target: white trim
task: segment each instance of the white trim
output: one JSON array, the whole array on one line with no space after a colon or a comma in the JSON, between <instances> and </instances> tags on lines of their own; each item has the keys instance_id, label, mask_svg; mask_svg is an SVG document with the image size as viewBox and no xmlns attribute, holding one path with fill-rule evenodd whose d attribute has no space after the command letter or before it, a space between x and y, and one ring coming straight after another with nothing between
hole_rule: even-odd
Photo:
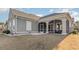
<instances>
[{"instance_id":1,"label":"white trim","mask_svg":"<svg viewBox=\"0 0 79 59\"><path fill-rule=\"evenodd\" d=\"M46 33L48 33L48 28L49 30L48 26L48 22L46 22Z\"/></svg>"},{"instance_id":2,"label":"white trim","mask_svg":"<svg viewBox=\"0 0 79 59\"><path fill-rule=\"evenodd\" d=\"M26 22L26 32L27 30L27 20Z\"/></svg>"},{"instance_id":3,"label":"white trim","mask_svg":"<svg viewBox=\"0 0 79 59\"><path fill-rule=\"evenodd\" d=\"M26 21L26 31L32 31L32 22L30 21Z\"/></svg>"},{"instance_id":4,"label":"white trim","mask_svg":"<svg viewBox=\"0 0 79 59\"><path fill-rule=\"evenodd\" d=\"M18 33L29 33L26 31L22 31L24 32L15 32Z\"/></svg>"},{"instance_id":5,"label":"white trim","mask_svg":"<svg viewBox=\"0 0 79 59\"><path fill-rule=\"evenodd\" d=\"M67 34L66 29L66 19L62 19L62 35L66 35Z\"/></svg>"},{"instance_id":6,"label":"white trim","mask_svg":"<svg viewBox=\"0 0 79 59\"><path fill-rule=\"evenodd\" d=\"M62 33L62 35L67 35L67 33Z\"/></svg>"},{"instance_id":7,"label":"white trim","mask_svg":"<svg viewBox=\"0 0 79 59\"><path fill-rule=\"evenodd\" d=\"M44 23L40 24L40 29L41 33L43 33L45 29L44 28L44 24L42 24ZM43 28L42 29L42 27L43 27ZM42 31L41 32L41 30L42 30Z\"/></svg>"},{"instance_id":8,"label":"white trim","mask_svg":"<svg viewBox=\"0 0 79 59\"><path fill-rule=\"evenodd\" d=\"M42 33L35 32L31 33L33 32L30 33L26 31L22 32L17 32L13 34L16 35L41 35L46 33L40 32Z\"/></svg>"},{"instance_id":9,"label":"white trim","mask_svg":"<svg viewBox=\"0 0 79 59\"><path fill-rule=\"evenodd\" d=\"M9 21L9 29L11 29L12 23L11 25L11 21Z\"/></svg>"},{"instance_id":10,"label":"white trim","mask_svg":"<svg viewBox=\"0 0 79 59\"><path fill-rule=\"evenodd\" d=\"M15 29L16 31L15 26L15 19L13 19L12 22L12 29L13 33L15 33Z\"/></svg>"},{"instance_id":11,"label":"white trim","mask_svg":"<svg viewBox=\"0 0 79 59\"><path fill-rule=\"evenodd\" d=\"M14 18L12 22L13 26L15 26L15 20Z\"/></svg>"},{"instance_id":12,"label":"white trim","mask_svg":"<svg viewBox=\"0 0 79 59\"><path fill-rule=\"evenodd\" d=\"M14 20L16 20L15 23L15 31L17 34L17 19Z\"/></svg>"}]
</instances>

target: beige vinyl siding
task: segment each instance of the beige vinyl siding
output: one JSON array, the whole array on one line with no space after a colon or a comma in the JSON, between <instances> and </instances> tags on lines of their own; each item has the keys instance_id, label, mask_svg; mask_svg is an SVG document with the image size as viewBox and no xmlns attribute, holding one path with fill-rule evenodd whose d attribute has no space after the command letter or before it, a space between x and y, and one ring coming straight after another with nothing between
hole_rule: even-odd
<instances>
[{"instance_id":1,"label":"beige vinyl siding","mask_svg":"<svg viewBox=\"0 0 79 59\"><path fill-rule=\"evenodd\" d=\"M32 22L32 32L38 32L38 23L39 22L36 21Z\"/></svg>"},{"instance_id":2,"label":"beige vinyl siding","mask_svg":"<svg viewBox=\"0 0 79 59\"><path fill-rule=\"evenodd\" d=\"M26 20L18 19L17 20L17 32L25 32L26 30Z\"/></svg>"}]
</instances>

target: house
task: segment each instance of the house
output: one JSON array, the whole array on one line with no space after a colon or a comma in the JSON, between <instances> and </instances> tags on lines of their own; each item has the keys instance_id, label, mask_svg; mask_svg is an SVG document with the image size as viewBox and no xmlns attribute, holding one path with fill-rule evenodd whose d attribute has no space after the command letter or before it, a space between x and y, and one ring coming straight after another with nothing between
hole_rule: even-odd
<instances>
[{"instance_id":1,"label":"house","mask_svg":"<svg viewBox=\"0 0 79 59\"><path fill-rule=\"evenodd\" d=\"M11 33L16 34L20 34L27 33L25 34L32 33L49 33L54 34L52 33L63 34L68 34L69 33L73 30L72 25L73 27L73 22L71 16L70 17L69 13L56 13L41 17L35 15L22 12L14 9L10 9L9 14L9 18L7 22L8 24L8 30L12 31L11 32Z\"/></svg>"},{"instance_id":2,"label":"house","mask_svg":"<svg viewBox=\"0 0 79 59\"><path fill-rule=\"evenodd\" d=\"M74 24L74 29L78 30L79 32L79 21L76 21Z\"/></svg>"},{"instance_id":3,"label":"house","mask_svg":"<svg viewBox=\"0 0 79 59\"><path fill-rule=\"evenodd\" d=\"M4 29L4 23L1 22L0 25L0 31L1 33Z\"/></svg>"}]
</instances>

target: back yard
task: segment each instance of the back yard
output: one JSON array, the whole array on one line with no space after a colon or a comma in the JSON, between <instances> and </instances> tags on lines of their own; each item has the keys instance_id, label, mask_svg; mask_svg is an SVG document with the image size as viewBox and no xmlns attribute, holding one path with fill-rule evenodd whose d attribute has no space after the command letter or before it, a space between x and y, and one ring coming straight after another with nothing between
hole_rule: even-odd
<instances>
[{"instance_id":1,"label":"back yard","mask_svg":"<svg viewBox=\"0 0 79 59\"><path fill-rule=\"evenodd\" d=\"M79 35L77 34L70 34L72 35L68 35L66 38L62 39L64 40L62 41L57 45L57 49L60 50L79 50Z\"/></svg>"},{"instance_id":2,"label":"back yard","mask_svg":"<svg viewBox=\"0 0 79 59\"><path fill-rule=\"evenodd\" d=\"M41 49L45 50L49 49L49 50L53 48L59 44L64 38L65 36L53 34L54 35L51 34L49 35L36 35L38 36L32 35L25 35L21 36L11 37L3 35L0 35L0 49L14 49L12 50L16 49L19 50L17 49L22 50L20 49L24 50L27 49L32 50L30 49L35 50L36 49L37 50Z\"/></svg>"},{"instance_id":3,"label":"back yard","mask_svg":"<svg viewBox=\"0 0 79 59\"><path fill-rule=\"evenodd\" d=\"M51 34L47 35L49 34L41 35L36 35L38 36L32 35L25 35L21 36L11 37L1 34L0 35L0 49L14 50L27 50L25 49L30 50L42 50L40 49L45 50L53 50L51 49L55 50L53 49L58 50L68 50L75 49L79 49L79 35L77 34L78 35L74 34L71 34L67 36L54 34Z\"/></svg>"}]
</instances>

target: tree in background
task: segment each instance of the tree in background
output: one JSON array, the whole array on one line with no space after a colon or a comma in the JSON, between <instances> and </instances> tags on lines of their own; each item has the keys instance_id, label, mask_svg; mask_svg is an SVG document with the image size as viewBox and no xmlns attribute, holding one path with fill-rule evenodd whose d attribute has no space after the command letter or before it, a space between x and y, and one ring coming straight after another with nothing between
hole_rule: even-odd
<instances>
[{"instance_id":1,"label":"tree in background","mask_svg":"<svg viewBox=\"0 0 79 59\"><path fill-rule=\"evenodd\" d=\"M78 30L79 32L79 21L76 21L75 24L74 29Z\"/></svg>"}]
</instances>

